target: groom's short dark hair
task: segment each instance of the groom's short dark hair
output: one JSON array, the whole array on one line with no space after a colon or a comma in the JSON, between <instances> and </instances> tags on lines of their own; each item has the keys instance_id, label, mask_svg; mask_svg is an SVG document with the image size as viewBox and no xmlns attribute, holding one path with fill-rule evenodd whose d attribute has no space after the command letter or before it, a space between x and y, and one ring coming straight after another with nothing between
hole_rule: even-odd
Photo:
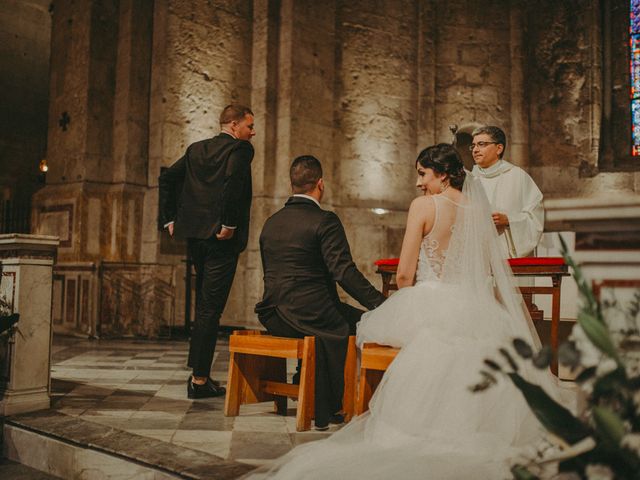
<instances>
[{"instance_id":1,"label":"groom's short dark hair","mask_svg":"<svg viewBox=\"0 0 640 480\"><path fill-rule=\"evenodd\" d=\"M318 159L310 155L305 155L295 158L290 168L290 179L293 193L295 194L306 193L312 190L323 175L321 163Z\"/></svg>"}]
</instances>

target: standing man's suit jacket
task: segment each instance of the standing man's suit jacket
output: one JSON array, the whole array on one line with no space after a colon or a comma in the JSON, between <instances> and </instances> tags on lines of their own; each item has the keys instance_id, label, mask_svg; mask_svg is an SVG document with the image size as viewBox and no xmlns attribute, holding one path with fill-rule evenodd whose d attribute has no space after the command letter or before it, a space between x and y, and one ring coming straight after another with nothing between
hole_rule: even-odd
<instances>
[{"instance_id":1,"label":"standing man's suit jacket","mask_svg":"<svg viewBox=\"0 0 640 480\"><path fill-rule=\"evenodd\" d=\"M160 201L159 216L161 226L175 220L174 231L179 238L190 238L207 239L219 232L223 225L229 227L236 227L233 237L228 241L234 243L234 250L241 252L247 245L252 193L251 174L250 166L254 152L252 145L248 141L238 140L223 132L215 137L195 143L189 146L184 156L162 173L159 179Z\"/></svg>"},{"instance_id":2,"label":"standing man's suit jacket","mask_svg":"<svg viewBox=\"0 0 640 480\"><path fill-rule=\"evenodd\" d=\"M256 313L260 316L267 315L275 309L280 318L298 330L307 334L315 334L319 331L348 335L348 326L339 310L340 302L336 288L336 281L351 296L368 309L373 309L384 301L385 297L370 284L354 264L343 226L335 213L323 210L310 199L294 196L289 199L284 207L265 222L260 238L260 245L264 275L264 299L256 305Z\"/></svg>"}]
</instances>

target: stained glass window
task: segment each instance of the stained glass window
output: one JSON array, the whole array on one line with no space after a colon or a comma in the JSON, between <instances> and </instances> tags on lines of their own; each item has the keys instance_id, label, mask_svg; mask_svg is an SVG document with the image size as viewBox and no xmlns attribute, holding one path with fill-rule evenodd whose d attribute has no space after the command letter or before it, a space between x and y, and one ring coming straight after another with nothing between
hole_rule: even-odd
<instances>
[{"instance_id":1,"label":"stained glass window","mask_svg":"<svg viewBox=\"0 0 640 480\"><path fill-rule=\"evenodd\" d=\"M630 77L631 90L630 88L631 104L632 138L632 156L640 156L640 0L630 0Z\"/></svg>"}]
</instances>

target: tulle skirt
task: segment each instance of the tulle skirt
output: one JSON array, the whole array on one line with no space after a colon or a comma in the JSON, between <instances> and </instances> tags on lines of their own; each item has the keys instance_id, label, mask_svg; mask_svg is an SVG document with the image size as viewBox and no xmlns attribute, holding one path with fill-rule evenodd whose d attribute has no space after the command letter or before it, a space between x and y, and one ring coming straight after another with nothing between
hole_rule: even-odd
<instances>
[{"instance_id":1,"label":"tulle skirt","mask_svg":"<svg viewBox=\"0 0 640 480\"><path fill-rule=\"evenodd\" d=\"M498 348L509 344L512 337L511 319L501 307L487 295L479 296L471 292L461 292L456 286L435 282L426 282L398 291L379 308L364 315L358 327L357 343L373 342L402 348L386 372L370 403L370 411L356 418L328 439L299 446L264 470L254 473L252 478L313 479L492 479L510 478L509 467L514 457L541 435L541 427L529 409L521 393L506 379L484 392L472 393L468 387L478 382L484 358L496 358ZM547 374L529 370L524 376L540 377Z\"/></svg>"}]
</instances>

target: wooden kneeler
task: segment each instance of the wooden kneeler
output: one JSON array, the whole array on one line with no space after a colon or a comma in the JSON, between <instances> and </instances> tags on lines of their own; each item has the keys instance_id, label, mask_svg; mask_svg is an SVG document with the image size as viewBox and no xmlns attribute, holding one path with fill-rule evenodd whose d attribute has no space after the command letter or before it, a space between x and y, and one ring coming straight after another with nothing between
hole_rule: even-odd
<instances>
[{"instance_id":1,"label":"wooden kneeler","mask_svg":"<svg viewBox=\"0 0 640 480\"><path fill-rule=\"evenodd\" d=\"M369 403L387 368L395 358L400 349L374 343L364 343L361 349L361 364L359 380L359 387L358 398L356 406L356 414L359 415L365 412L369 409Z\"/></svg>"},{"instance_id":2,"label":"wooden kneeler","mask_svg":"<svg viewBox=\"0 0 640 480\"><path fill-rule=\"evenodd\" d=\"M294 398L298 400L296 419L296 431L309 431L314 414L315 368L315 338L311 336L299 339L270 336L260 331L236 331L230 336L229 343L230 360L224 412L225 416L238 416L241 405L273 400L277 414L287 415L287 398ZM355 337L350 336L345 368L345 388L343 400L343 408L345 412L345 421L351 420L355 408L356 366L356 356ZM286 383L286 362L288 358L301 360L300 381L299 385Z\"/></svg>"}]
</instances>

